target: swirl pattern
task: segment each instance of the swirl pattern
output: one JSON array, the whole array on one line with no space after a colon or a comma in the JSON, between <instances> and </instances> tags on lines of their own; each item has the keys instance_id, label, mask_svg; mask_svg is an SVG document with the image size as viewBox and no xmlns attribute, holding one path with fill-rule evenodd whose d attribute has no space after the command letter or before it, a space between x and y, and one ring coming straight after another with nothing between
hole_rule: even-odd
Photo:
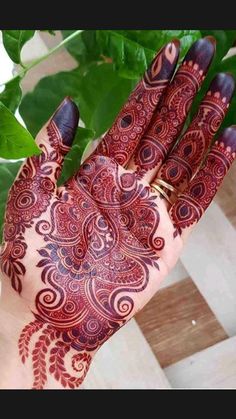
<instances>
[{"instance_id":1,"label":"swirl pattern","mask_svg":"<svg viewBox=\"0 0 236 419\"><path fill-rule=\"evenodd\" d=\"M81 383L90 363L92 354L115 332L130 318L134 311L134 300L132 296L146 288L149 281L149 269L153 267L158 269L159 252L166 246L164 238L155 236L159 223L159 215L155 201L155 196L150 192L150 188L139 183L134 174L124 171L116 161L104 156L94 155L83 164L77 174L66 183L67 194L71 199L59 199L53 196L53 184L48 176L40 178L32 162L24 167L23 176L18 179L12 189L8 205L12 210L8 212L6 232L8 240L3 260L2 268L11 278L13 287L20 292L22 288L20 278L26 273L21 259L26 255L27 247L23 240L23 233L26 228L32 228L45 241L45 246L37 250L40 257L37 266L40 270L43 287L36 295L33 313L36 319L23 330L19 340L19 348L23 363L30 356L29 345L34 335L40 333L33 352L34 388L43 388L47 380L47 371L64 385L73 388ZM76 372L76 377L65 370L70 349L78 352L70 359L70 369ZM50 348L49 366L46 363L46 354ZM35 173L31 181L25 175ZM13 240L7 230L13 230L12 237L19 237Z\"/></svg>"}]
</instances>

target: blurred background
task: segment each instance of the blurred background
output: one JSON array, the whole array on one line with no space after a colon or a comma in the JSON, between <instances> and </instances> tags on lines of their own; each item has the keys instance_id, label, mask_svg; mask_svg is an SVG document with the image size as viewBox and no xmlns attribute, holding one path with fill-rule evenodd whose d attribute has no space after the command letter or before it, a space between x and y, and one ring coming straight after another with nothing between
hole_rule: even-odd
<instances>
[{"instance_id":1,"label":"blurred background","mask_svg":"<svg viewBox=\"0 0 236 419\"><path fill-rule=\"evenodd\" d=\"M236 168L236 163L227 176L216 198L192 235L187 246L174 270L162 285L161 289L140 313L106 343L98 353L82 388L102 388L106 389L131 388L236 388ZM153 56L153 52L173 37L180 38L182 47L182 57L192 42L203 35L210 34L216 37L218 42L216 58L203 88L207 87L210 78L218 71L229 71L236 75L236 31L167 31L84 31L40 31L2 31L7 32L33 32L22 36L27 42L22 41L14 34L0 35L0 99L16 117L21 124L34 136L40 127L50 116L65 95L71 95L79 105L82 119L80 131L73 153L69 158L64 176L68 176L78 165L85 147L107 129L124 101ZM4 155L0 162L0 216L1 224L8 190L21 162ZM236 99L227 117L226 124L236 123ZM16 58L15 41L22 52ZM193 106L193 112L201 96L200 94ZM3 85L14 77L13 82Z\"/></svg>"}]
</instances>

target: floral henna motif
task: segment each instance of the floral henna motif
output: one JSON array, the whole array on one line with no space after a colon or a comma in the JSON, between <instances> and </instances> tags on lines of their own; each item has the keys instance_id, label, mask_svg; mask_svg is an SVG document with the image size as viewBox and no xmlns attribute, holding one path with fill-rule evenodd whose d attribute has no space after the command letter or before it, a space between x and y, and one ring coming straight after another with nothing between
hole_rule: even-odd
<instances>
[{"instance_id":1,"label":"floral henna motif","mask_svg":"<svg viewBox=\"0 0 236 419\"><path fill-rule=\"evenodd\" d=\"M167 85L174 71L177 62L179 50L179 41L176 40L168 44L159 52L146 72L144 76L130 96L127 102L118 116L115 122L96 149L96 153L114 158L119 164L124 165L129 159L144 132L159 101L161 96Z\"/></svg>"},{"instance_id":2,"label":"floral henna motif","mask_svg":"<svg viewBox=\"0 0 236 419\"><path fill-rule=\"evenodd\" d=\"M37 266L42 270L41 277L44 287L36 296L34 314L36 320L23 330L19 343L20 351L23 361L27 358L29 342L34 333L43 328L34 347L32 358L35 379L34 388L42 388L45 384L48 371L64 386L75 387L81 384L91 361L91 354L95 351L130 318L134 305L132 295L145 289L149 280L149 266L159 269L158 260L158 252L162 250L165 243L163 238L155 236L159 221L159 214L149 187L140 185L133 174L118 172L121 170L115 161L103 156L95 155L85 162L76 176L70 180L66 186L71 199L67 201L55 200L50 208L50 222L42 219L35 224L35 231L44 238L46 245L37 252L42 257ZM63 360L70 349L77 351L66 368ZM46 362L49 346L53 346L50 352L48 367ZM68 370L75 370L78 376L71 375Z\"/></svg>"},{"instance_id":3,"label":"floral henna motif","mask_svg":"<svg viewBox=\"0 0 236 419\"><path fill-rule=\"evenodd\" d=\"M231 165L236 155L236 128L226 128L215 143L207 157L204 167L199 171L194 179L190 183L186 190L179 197L177 201L171 209L171 217L180 234L184 228L189 227L198 221L201 217L211 202Z\"/></svg>"},{"instance_id":4,"label":"floral henna motif","mask_svg":"<svg viewBox=\"0 0 236 419\"><path fill-rule=\"evenodd\" d=\"M40 143L39 147L42 151L41 155L36 157L28 158L24 164L18 176L10 190L7 203L4 228L4 244L3 249L0 255L0 267L5 274L10 278L13 288L21 294L22 288L21 278L26 274L25 266L21 261L25 256L27 248L23 235L27 229L33 226L35 220L45 212L49 205L55 189L55 185L52 179L57 179L60 173L60 169L62 165L64 156L69 151L69 141L72 141L72 127L77 125L78 119L78 111L73 103L67 97L62 103L47 127L48 140L48 144ZM73 110L73 119L70 124L63 125L64 118L72 106Z\"/></svg>"},{"instance_id":5,"label":"floral henna motif","mask_svg":"<svg viewBox=\"0 0 236 419\"><path fill-rule=\"evenodd\" d=\"M227 74L218 74L212 82L209 90L201 104L198 111L189 128L171 154L161 168L157 177L162 179L178 189L181 185L181 190L188 183L201 164L202 160L210 145L211 141L218 129L227 111L234 88L234 82L232 77Z\"/></svg>"},{"instance_id":6,"label":"floral henna motif","mask_svg":"<svg viewBox=\"0 0 236 419\"><path fill-rule=\"evenodd\" d=\"M184 61L175 76L159 106L150 123L150 127L143 137L134 155L133 163L139 178L142 178L146 172L152 169L156 169L165 158L170 148L173 144L174 139L178 136L181 131L190 107L195 96L201 85L214 53L214 44L207 38L196 42L192 47L186 56ZM199 48L202 48L202 52L199 56Z\"/></svg>"}]
</instances>

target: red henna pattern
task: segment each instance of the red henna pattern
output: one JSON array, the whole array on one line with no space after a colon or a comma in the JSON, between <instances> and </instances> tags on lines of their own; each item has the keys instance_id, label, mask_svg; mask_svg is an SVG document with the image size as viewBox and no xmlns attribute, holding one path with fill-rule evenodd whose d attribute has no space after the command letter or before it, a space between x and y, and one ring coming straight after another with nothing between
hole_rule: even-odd
<instances>
[{"instance_id":1,"label":"red henna pattern","mask_svg":"<svg viewBox=\"0 0 236 419\"><path fill-rule=\"evenodd\" d=\"M80 386L84 380L89 368L92 359L90 355L86 353L78 353L72 357L72 367L75 372L79 373L79 377L71 376L67 371L65 367L64 359L66 355L70 350L70 346L61 341L58 341L55 347L51 349L50 356L50 366L49 370L52 375L54 375L55 379L61 383L63 387L68 387L72 389Z\"/></svg>"},{"instance_id":2,"label":"red henna pattern","mask_svg":"<svg viewBox=\"0 0 236 419\"><path fill-rule=\"evenodd\" d=\"M19 340L19 351L23 363L29 355L29 348L33 336L38 337L32 353L34 380L33 388L40 389L45 386L48 372L64 386L73 388L81 384L87 372L91 359L90 353L95 351L120 327L125 323L133 311L134 302L130 294L139 292L145 289L149 280L149 266L159 269L157 252L162 250L165 244L164 239L155 236L159 222L159 214L149 187L138 184L134 174L125 172L121 174L119 166L115 161L103 156L95 155L84 163L75 177L70 180L66 186L67 198L59 199L55 196L50 200L48 195L52 192L51 183L46 179L50 188L33 188L35 206L31 206L29 219L18 228L18 220L15 216L15 200L24 190L18 187L18 180L10 196L7 210L11 212L12 231L18 231L17 239L7 242L8 252L17 242L26 228L34 228L35 232L45 239L45 247L38 250L41 259L37 266L41 270L42 290L37 293L33 311L36 320L24 328ZM38 162L33 159L25 164L22 176L31 173L33 183L37 186L35 181ZM70 349L78 351L66 365L66 356ZM50 218L43 219L43 212L50 202ZM4 253L2 259L2 269L9 261L9 255ZM26 176L25 188L32 189ZM76 371L76 377L69 373L67 368ZM25 209L20 209L21 220ZM48 352L53 343L49 358ZM22 247L26 252L26 243ZM16 263L20 264L16 254ZM42 192L46 197L41 199ZM28 197L28 189L24 192Z\"/></svg>"},{"instance_id":3,"label":"red henna pattern","mask_svg":"<svg viewBox=\"0 0 236 419\"><path fill-rule=\"evenodd\" d=\"M189 227L198 221L201 217L211 202L217 191L223 179L230 167L236 155L236 129L228 128L215 143L207 158L206 162L204 166L190 183L186 190L181 194L176 202L171 209L170 215L176 227L180 234L184 228Z\"/></svg>"},{"instance_id":4,"label":"red henna pattern","mask_svg":"<svg viewBox=\"0 0 236 419\"><path fill-rule=\"evenodd\" d=\"M194 97L199 88L204 77L203 72L199 66L191 61L189 62L184 62L170 85L157 113L153 117L149 129L142 139L139 146L134 155L134 160L138 177L142 178L146 171L153 169L164 160L171 145L173 145L173 141L180 133Z\"/></svg>"},{"instance_id":5,"label":"red henna pattern","mask_svg":"<svg viewBox=\"0 0 236 419\"><path fill-rule=\"evenodd\" d=\"M21 279L25 275L26 271L24 264L22 263L22 259L25 257L27 246L24 241L23 236L19 235L14 240L6 242L1 250L0 255L0 267L3 272L11 279L11 285L17 292L21 293L22 287Z\"/></svg>"},{"instance_id":6,"label":"red henna pattern","mask_svg":"<svg viewBox=\"0 0 236 419\"><path fill-rule=\"evenodd\" d=\"M140 82L130 96L127 102L118 116L115 122L96 149L96 153L114 158L119 164L124 165L129 159L137 145L147 126L158 103L162 94L168 83L174 71L178 57L179 45L179 41L173 41L165 46L156 57Z\"/></svg>"},{"instance_id":7,"label":"red henna pattern","mask_svg":"<svg viewBox=\"0 0 236 419\"><path fill-rule=\"evenodd\" d=\"M38 146L43 150L40 156L27 159L17 179L12 186L9 192L8 200L6 210L4 230L4 245L0 257L1 268L3 272L11 278L13 288L20 293L22 290L21 278L25 275L25 267L21 261L26 254L27 246L24 240L23 233L25 233L26 229L32 227L34 220L38 218L48 208L55 189L55 186L49 176L58 177L60 168L62 163L63 155L69 148L60 141L60 134L55 124L52 120L47 128L49 139L49 143L54 148L50 151L43 143Z\"/></svg>"},{"instance_id":8,"label":"red henna pattern","mask_svg":"<svg viewBox=\"0 0 236 419\"><path fill-rule=\"evenodd\" d=\"M26 325L22 331L18 342L19 349L19 353L22 361L24 364L29 355L29 347L30 341L34 333L38 332L43 326L43 323L40 323L36 320Z\"/></svg>"},{"instance_id":9,"label":"red henna pattern","mask_svg":"<svg viewBox=\"0 0 236 419\"><path fill-rule=\"evenodd\" d=\"M187 54L184 61L177 72L172 82L168 87L166 93L161 101L157 111L153 116L148 130L147 130L134 154L133 161L138 177L142 178L146 172L155 168L157 169L160 164L165 158L181 131L193 100L202 83L214 53L214 43L209 37L198 41L193 45Z\"/></svg>"},{"instance_id":10,"label":"red henna pattern","mask_svg":"<svg viewBox=\"0 0 236 419\"><path fill-rule=\"evenodd\" d=\"M53 341L59 337L59 333L55 329L48 325L43 331L35 345L34 349L32 353L33 368L34 378L33 389L43 389L45 384L47 380L46 359L46 355L49 347Z\"/></svg>"},{"instance_id":11,"label":"red henna pattern","mask_svg":"<svg viewBox=\"0 0 236 419\"><path fill-rule=\"evenodd\" d=\"M205 154L209 147L211 141L218 129L227 111L234 88L234 83L231 76L227 74L218 74L212 83L208 92L201 104L198 111L189 128L166 161L162 166L157 177L162 179L177 188L184 184L188 183L193 175L199 167ZM225 82L222 88L222 82Z\"/></svg>"}]
</instances>

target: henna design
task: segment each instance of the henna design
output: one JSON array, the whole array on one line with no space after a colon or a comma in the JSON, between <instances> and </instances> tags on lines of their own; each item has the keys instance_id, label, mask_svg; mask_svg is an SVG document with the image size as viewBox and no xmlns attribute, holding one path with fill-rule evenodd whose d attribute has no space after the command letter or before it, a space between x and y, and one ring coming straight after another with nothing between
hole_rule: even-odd
<instances>
[{"instance_id":1,"label":"henna design","mask_svg":"<svg viewBox=\"0 0 236 419\"><path fill-rule=\"evenodd\" d=\"M56 113L47 128L49 144L41 144L44 150L40 158L28 159L10 194L6 219L5 245L1 258L1 268L9 274L14 288L23 294L27 286L22 289L21 282L26 273L24 259L27 255L27 246L24 240L24 234L28 228L39 241L38 248L38 261L35 275L41 279L40 288L36 292L35 300L31 308L35 320L23 328L18 345L22 362L32 361L34 378L33 389L45 388L49 374L64 387L75 388L81 384L87 373L93 355L105 341L131 318L137 308L137 294L145 290L150 282L150 275L166 264L166 270L169 265L158 260L168 248L163 237L157 235L160 218L156 197L148 185L140 183L135 173L125 171L118 163L125 163L147 126L160 94L172 72L177 58L177 48L174 42L162 50L138 86L115 123L114 131L110 130L96 151L82 166L78 172L57 192L54 184L60 172L64 154L68 151L74 131L74 125L67 122L77 120L73 110L64 120L64 112ZM216 171L209 185L214 189L219 185L223 162L227 168L235 154L235 150L225 135L213 149L201 182L209 189L207 181L208 171ZM203 65L207 66L205 52L199 54L198 66L189 59L183 64L191 74L198 74L191 79L196 89L204 75ZM207 201L201 193L199 184L192 185L187 196L189 206L197 194L203 209ZM184 96L190 98L193 92L187 85ZM175 217L183 215L184 209L178 209L173 211ZM168 113L174 130L176 116ZM180 219L183 225L175 228L174 237L187 221ZM202 48L202 43L196 43L195 50ZM178 94L173 103L179 106ZM139 110L138 122L133 123ZM186 99L182 108L188 108ZM170 216L165 212L167 224ZM15 201L19 207L18 218ZM174 228L170 221L169 228Z\"/></svg>"},{"instance_id":2,"label":"henna design","mask_svg":"<svg viewBox=\"0 0 236 419\"><path fill-rule=\"evenodd\" d=\"M148 129L141 140L139 145L135 152L131 166L135 168L137 175L140 179L144 176L146 172L153 169L157 169L160 164L165 158L174 141L181 131L193 100L202 83L213 56L214 52L214 44L211 39L207 38L196 41L187 54L182 64L176 74L171 84L168 86L167 91L160 104L157 111L153 116ZM199 54L199 49L202 52Z\"/></svg>"},{"instance_id":3,"label":"henna design","mask_svg":"<svg viewBox=\"0 0 236 419\"><path fill-rule=\"evenodd\" d=\"M129 159L137 145L139 140L142 136L161 97L174 71L177 62L179 51L179 41L174 40L161 49L146 72L143 78L138 84L121 111L112 127L104 137L94 152L114 158L120 165L124 165Z\"/></svg>"},{"instance_id":4,"label":"henna design","mask_svg":"<svg viewBox=\"0 0 236 419\"><path fill-rule=\"evenodd\" d=\"M207 157L204 167L200 170L184 192L179 197L177 201L171 209L170 213L176 227L180 233L186 228L191 226L199 220L211 202L217 191L223 179L230 167L236 155L236 127L224 129L221 135L215 143Z\"/></svg>"},{"instance_id":5,"label":"henna design","mask_svg":"<svg viewBox=\"0 0 236 419\"><path fill-rule=\"evenodd\" d=\"M219 73L214 79L205 97L200 105L199 109L189 128L166 161L162 166L157 177L162 179L177 188L183 190L185 185L189 182L194 173L196 172L200 165L204 156L208 149L211 141L218 129L224 118L230 102L234 89L234 79L228 74Z\"/></svg>"},{"instance_id":6,"label":"henna design","mask_svg":"<svg viewBox=\"0 0 236 419\"><path fill-rule=\"evenodd\" d=\"M65 387L74 388L81 384L87 372L94 352L129 319L133 312L134 304L132 293L140 292L148 286L150 266L159 269L159 253L164 248L165 242L163 238L156 236L159 218L154 195L150 192L150 188L139 183L134 174L125 171L115 161L104 156L94 155L84 163L77 174L65 185L67 193L61 201L54 193L54 184L44 169L49 160L46 148L42 164L42 178L39 177L39 163L36 158L28 159L11 191L8 203L8 214L6 218L6 249L2 257L2 268L10 277L14 288L21 292L22 286L14 287L13 274L5 267L9 264L16 271L20 285L25 273L25 268L20 258L24 259L27 249L23 236L25 230L31 228L45 240L45 247L38 249L40 259L37 265L41 272L42 288L36 295L35 304L32 311L36 319L24 328L19 339L19 352L23 363L32 358L34 378L33 388L38 389L44 388L49 373ZM30 206L29 199L18 199L21 193L28 197L31 192L35 195ZM55 142L53 126L49 125L49 137ZM12 247L19 245L22 250L13 252ZM17 218L16 203L20 207ZM34 345L30 356L29 345ZM29 205L28 214L24 209ZM32 183L28 182L31 175ZM47 216L43 217L46 210Z\"/></svg>"},{"instance_id":7,"label":"henna design","mask_svg":"<svg viewBox=\"0 0 236 419\"><path fill-rule=\"evenodd\" d=\"M33 220L39 217L48 207L55 187L52 181L47 175L52 173L53 168L47 168L50 163L50 158L54 158L55 154L52 152L49 154L42 143L43 152L38 158L34 157L27 160L18 178L14 183L10 190L8 198L6 216L5 215L4 237L5 245L1 254L1 268L3 272L11 278L13 288L20 293L22 290L21 278L25 275L25 266L19 261L25 257L27 246L24 240L23 233L25 233L26 228L30 228L33 224ZM41 176L39 168L42 168Z\"/></svg>"},{"instance_id":8,"label":"henna design","mask_svg":"<svg viewBox=\"0 0 236 419\"><path fill-rule=\"evenodd\" d=\"M57 381L60 381L63 387L68 387L72 389L80 386L84 380L89 368L92 359L90 354L84 352L76 354L72 357L72 367L75 372L80 374L80 377L71 376L67 371L65 367L64 359L66 354L70 351L70 345L66 345L64 342L60 341L56 343L56 346L51 350L50 363L50 373L54 376Z\"/></svg>"},{"instance_id":9,"label":"henna design","mask_svg":"<svg viewBox=\"0 0 236 419\"><path fill-rule=\"evenodd\" d=\"M79 115L77 108L69 98L66 98L56 112L47 127L48 140L48 144L40 143L39 147L42 151L40 156L28 158L24 164L18 176L10 190L7 203L4 228L4 244L3 249L0 254L0 267L5 274L10 278L13 288L21 294L22 288L21 278L25 275L25 268L21 260L25 257L27 246L24 240L23 233L34 224L34 220L38 218L47 210L55 190L55 181L59 177L65 154L69 151L69 146L73 139L73 127L77 127ZM68 112L71 116L69 120Z\"/></svg>"},{"instance_id":10,"label":"henna design","mask_svg":"<svg viewBox=\"0 0 236 419\"><path fill-rule=\"evenodd\" d=\"M34 333L38 332L43 326L43 323L41 323L36 320L26 325L24 329L23 329L19 338L18 344L19 348L19 353L22 361L24 364L29 355L29 347L30 341Z\"/></svg>"},{"instance_id":11,"label":"henna design","mask_svg":"<svg viewBox=\"0 0 236 419\"><path fill-rule=\"evenodd\" d=\"M25 257L27 246L24 241L23 236L19 235L15 240L9 241L4 244L2 249L0 253L0 267L3 272L11 279L11 285L17 292L21 293L22 287L21 279L25 275L26 271L24 264L22 263L22 259Z\"/></svg>"}]
</instances>

